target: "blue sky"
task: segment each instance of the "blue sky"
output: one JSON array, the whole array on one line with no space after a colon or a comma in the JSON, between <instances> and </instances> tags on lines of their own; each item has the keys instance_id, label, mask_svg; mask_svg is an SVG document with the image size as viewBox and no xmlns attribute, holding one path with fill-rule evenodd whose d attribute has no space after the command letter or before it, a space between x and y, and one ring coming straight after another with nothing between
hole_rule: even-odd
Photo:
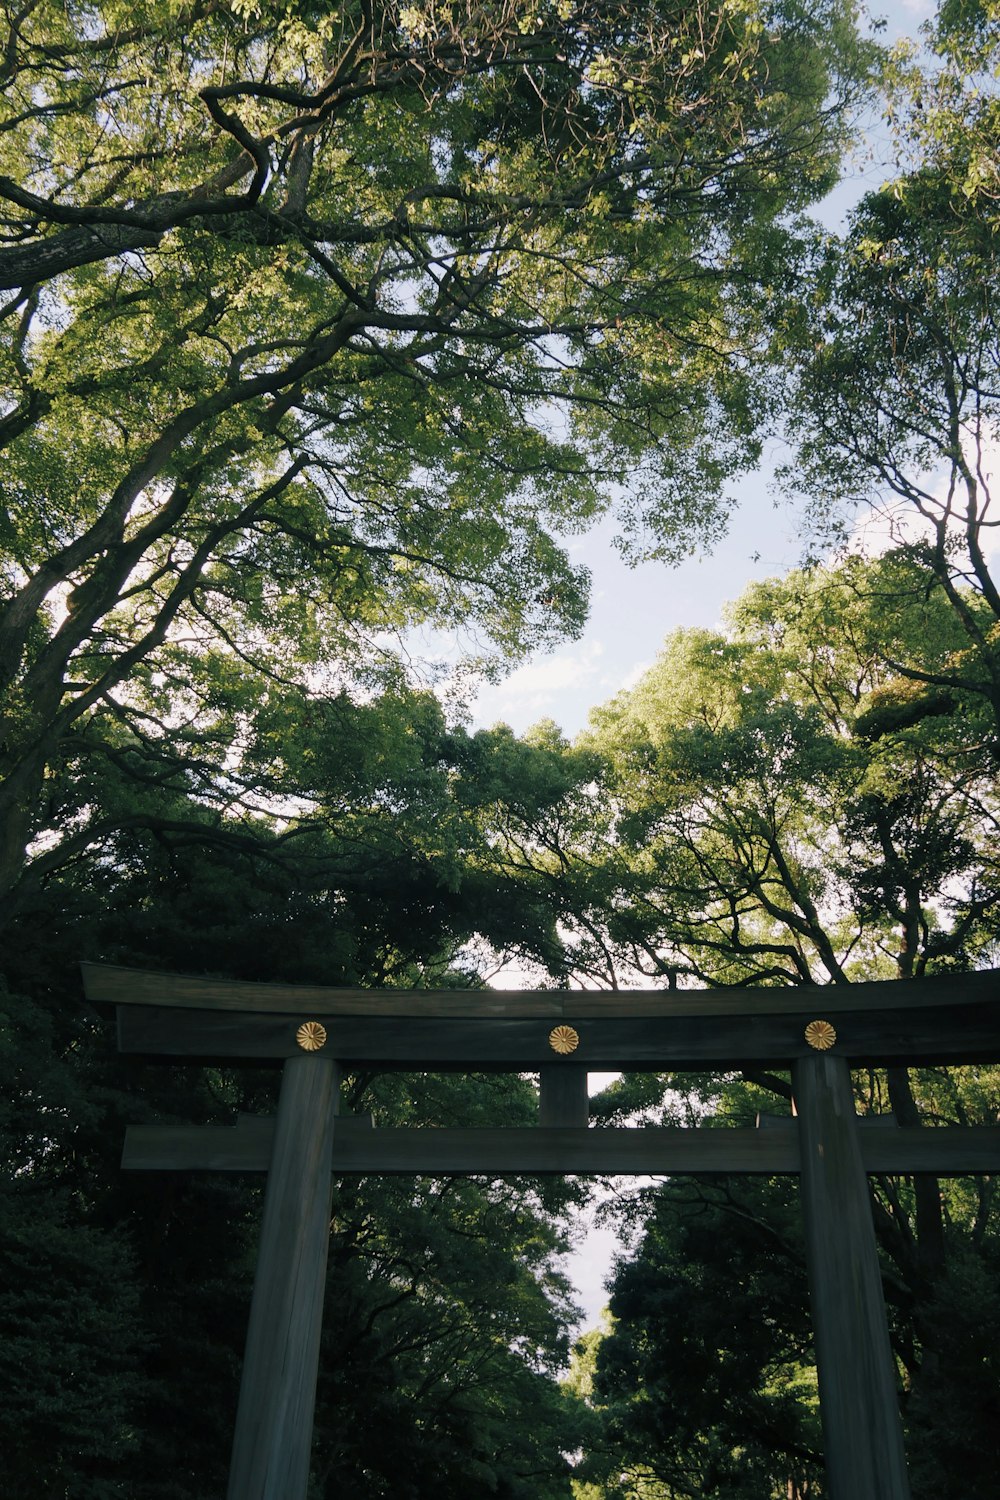
<instances>
[{"instance_id":1,"label":"blue sky","mask_svg":"<svg viewBox=\"0 0 1000 1500\"><path fill-rule=\"evenodd\" d=\"M791 513L775 509L765 472L750 477L739 489L739 503L726 538L708 555L695 557L675 568L656 563L628 568L612 545L614 520L569 545L572 559L588 566L593 578L590 615L582 638L531 660L502 682L482 689L474 707L474 724L486 726L502 720L520 733L542 718L554 719L571 739L586 724L590 709L635 683L653 661L667 633L679 626L713 626L719 621L724 603L737 596L751 579L781 573L796 565L800 547Z\"/></svg>"}]
</instances>

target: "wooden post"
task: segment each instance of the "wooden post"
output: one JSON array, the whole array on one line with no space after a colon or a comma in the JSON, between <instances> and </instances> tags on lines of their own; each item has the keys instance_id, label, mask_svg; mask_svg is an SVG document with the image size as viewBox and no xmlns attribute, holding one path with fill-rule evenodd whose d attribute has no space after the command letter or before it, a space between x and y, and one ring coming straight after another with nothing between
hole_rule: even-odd
<instances>
[{"instance_id":1,"label":"wooden post","mask_svg":"<svg viewBox=\"0 0 1000 1500\"><path fill-rule=\"evenodd\" d=\"M793 1088L799 1120L801 1159L801 1186L829 1500L909 1500L895 1366L890 1347L868 1188L861 1154L848 1061L841 1057L816 1053L793 1064Z\"/></svg>"},{"instance_id":2,"label":"wooden post","mask_svg":"<svg viewBox=\"0 0 1000 1500\"><path fill-rule=\"evenodd\" d=\"M269 1168L228 1489L229 1500L305 1500L308 1482L330 1224L334 1119L339 1095L339 1070L333 1058L305 1054L285 1061L271 1162Z\"/></svg>"},{"instance_id":3,"label":"wooden post","mask_svg":"<svg viewBox=\"0 0 1000 1500\"><path fill-rule=\"evenodd\" d=\"M539 1071L540 1084L539 1123L546 1127L587 1127L589 1119L588 1077L586 1068L573 1064L544 1064Z\"/></svg>"}]
</instances>

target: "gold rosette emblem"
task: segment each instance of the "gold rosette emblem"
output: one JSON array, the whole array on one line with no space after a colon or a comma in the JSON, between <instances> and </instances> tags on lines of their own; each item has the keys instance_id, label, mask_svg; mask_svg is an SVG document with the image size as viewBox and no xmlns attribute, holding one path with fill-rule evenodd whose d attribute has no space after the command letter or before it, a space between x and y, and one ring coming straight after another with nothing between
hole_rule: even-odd
<instances>
[{"instance_id":1,"label":"gold rosette emblem","mask_svg":"<svg viewBox=\"0 0 1000 1500\"><path fill-rule=\"evenodd\" d=\"M575 1029L567 1025L561 1025L554 1028L549 1034L548 1041L552 1050L561 1055L567 1055L575 1051L579 1044L580 1038Z\"/></svg>"},{"instance_id":2,"label":"gold rosette emblem","mask_svg":"<svg viewBox=\"0 0 1000 1500\"><path fill-rule=\"evenodd\" d=\"M327 1031L321 1023L313 1021L308 1021L300 1025L296 1033L296 1039L299 1047L308 1052L314 1052L320 1050L325 1044L327 1040Z\"/></svg>"},{"instance_id":3,"label":"gold rosette emblem","mask_svg":"<svg viewBox=\"0 0 1000 1500\"><path fill-rule=\"evenodd\" d=\"M828 1050L833 1047L837 1039L835 1028L826 1020L818 1019L810 1022L805 1029L805 1038L810 1047L819 1050Z\"/></svg>"}]
</instances>

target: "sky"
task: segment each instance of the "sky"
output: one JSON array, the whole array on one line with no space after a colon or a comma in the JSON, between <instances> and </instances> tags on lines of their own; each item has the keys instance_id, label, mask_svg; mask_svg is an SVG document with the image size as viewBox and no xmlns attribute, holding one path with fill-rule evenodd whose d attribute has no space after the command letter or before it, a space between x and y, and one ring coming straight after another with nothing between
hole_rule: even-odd
<instances>
[{"instance_id":1,"label":"sky","mask_svg":"<svg viewBox=\"0 0 1000 1500\"><path fill-rule=\"evenodd\" d=\"M668 632L680 626L714 627L721 619L724 603L737 597L749 581L787 571L796 564L801 548L792 514L775 506L766 471L750 476L739 489L739 508L734 512L727 537L708 554L697 556L674 568L657 562L630 568L612 545L616 522L611 517L585 537L573 540L568 549L574 563L583 563L593 575L590 614L582 637L525 663L502 682L482 689L473 708L473 726L482 728L503 720L520 734L542 718L552 718L570 739L586 726L590 710L635 683L652 664Z\"/></svg>"},{"instance_id":2,"label":"sky","mask_svg":"<svg viewBox=\"0 0 1000 1500\"><path fill-rule=\"evenodd\" d=\"M610 519L568 545L571 558L591 570L592 586L590 615L580 638L526 662L500 683L484 687L471 706L471 728L488 727L501 720L520 734L542 719L553 719L570 739L586 726L591 709L635 684L653 662L667 634L680 627L714 628L722 623L725 603L736 599L751 581L783 573L796 566L804 549L797 515L773 490L772 472L780 454L772 447L760 469L733 488L734 507L727 535L709 554L695 556L675 568L657 562L629 568L613 547L614 521ZM581 1329L596 1326L607 1300L606 1281L620 1244L612 1227L595 1223L594 1212L579 1225L579 1242L566 1267L583 1311ZM847 214L863 195L893 175L889 139L878 118L866 121L866 144L846 167L844 181L813 213L832 229L843 228ZM887 22L880 39L890 44L902 36L917 37L918 27L933 11L927 0L893 0L872 9ZM518 975L505 970L492 983L516 988ZM591 1093L603 1086L609 1075L591 1075ZM608 1191L628 1190L624 1182Z\"/></svg>"}]
</instances>

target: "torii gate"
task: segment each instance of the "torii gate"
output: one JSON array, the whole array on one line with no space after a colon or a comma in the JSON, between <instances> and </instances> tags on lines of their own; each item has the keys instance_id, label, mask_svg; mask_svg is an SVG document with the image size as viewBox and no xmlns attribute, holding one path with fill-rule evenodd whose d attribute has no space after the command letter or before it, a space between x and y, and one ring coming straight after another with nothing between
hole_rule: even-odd
<instances>
[{"instance_id":1,"label":"torii gate","mask_svg":"<svg viewBox=\"0 0 1000 1500\"><path fill-rule=\"evenodd\" d=\"M865 1173L960 1175L1000 1171L1000 1128L866 1129L855 1113L849 1066L1000 1062L1000 972L808 989L681 991L380 991L222 981L84 964L87 998L117 1005L119 1046L122 1052L210 1060L285 1060L277 1117L242 1117L235 1127L130 1127L122 1160L125 1168L265 1171L267 1186L229 1481L228 1500L306 1500L334 1173L800 1174L829 1500L910 1500L897 1395ZM790 1067L797 1118L765 1130L693 1128L588 1129L587 1071L720 1071L763 1066ZM375 1070L537 1071L540 1075L539 1128L374 1129L369 1118L337 1118L341 1068Z\"/></svg>"}]
</instances>

